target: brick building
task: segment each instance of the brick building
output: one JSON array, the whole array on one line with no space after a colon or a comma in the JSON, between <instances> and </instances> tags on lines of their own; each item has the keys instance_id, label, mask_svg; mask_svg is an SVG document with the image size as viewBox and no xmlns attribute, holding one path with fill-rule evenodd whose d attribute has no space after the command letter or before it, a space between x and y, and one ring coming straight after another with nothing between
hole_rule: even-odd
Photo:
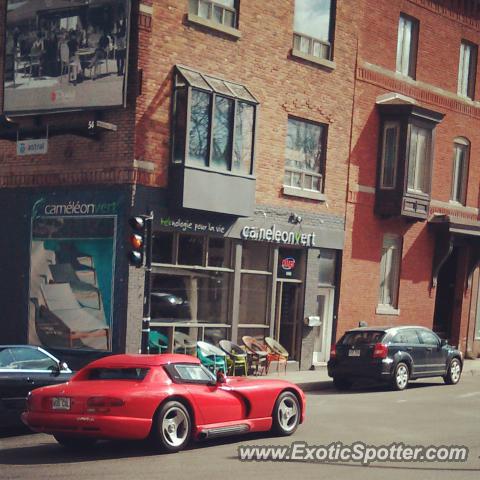
<instances>
[{"instance_id":1,"label":"brick building","mask_svg":"<svg viewBox=\"0 0 480 480\"><path fill-rule=\"evenodd\" d=\"M472 83L478 40L478 2L392 1L276 0L274 4L249 0L95 0L77 7L63 0L2 1L0 24L5 27L2 104L4 109L0 132L0 202L8 228L0 235L2 275L0 304L4 317L0 343L40 343L79 364L104 352L139 351L144 281L143 270L128 266L129 217L153 211L152 326L167 337L179 332L215 343L222 337L241 343L242 335L270 335L280 340L303 369L328 359L331 340L361 320L388 324L419 323L432 326L435 309L455 270L457 279L451 325L438 315L437 329L465 346L466 336L474 337L477 280L475 249L478 185L475 163L477 103ZM418 167L410 186L408 154L413 129L420 154L427 148L433 160ZM457 83L461 50L464 76ZM453 161L456 165L455 190L451 188ZM380 286L381 265L387 277ZM460 181L468 170L468 187Z\"/></svg>"},{"instance_id":2,"label":"brick building","mask_svg":"<svg viewBox=\"0 0 480 480\"><path fill-rule=\"evenodd\" d=\"M430 327L466 352L477 355L480 323L477 319L479 230L478 207L480 171L478 167L480 114L478 86L479 3L474 1L447 2L423 0L399 1L390 2L365 2L359 32L347 207L346 240L343 263L338 333L362 320L378 325L418 324Z\"/></svg>"},{"instance_id":3,"label":"brick building","mask_svg":"<svg viewBox=\"0 0 480 480\"><path fill-rule=\"evenodd\" d=\"M131 2L101 0L92 2L96 12L66 10L63 0L52 1L48 12L42 0L29 10L14 0L8 1L6 25L5 104L1 143L1 197L10 233L2 236L4 280L0 302L8 323L1 336L1 342L38 342L82 360L103 351L139 350L143 292L143 272L127 265L128 218L133 214L154 212L152 323L162 333L171 334L173 329L215 342L226 337L240 343L243 335L277 336L303 368L327 359L339 295L338 282L344 238L345 202L356 54L356 13L347 2L322 1L312 7L311 2L287 0L276 2L274 12L267 2L225 0L219 2L178 0L132 1L130 17L124 13ZM124 105L105 105L108 91L119 87L111 73L121 74L117 49L129 64ZM48 152L36 155L16 155L20 143L48 137ZM60 56L45 62L52 38L57 42ZM124 23L129 27L128 57L121 52ZM69 62L60 62L64 42L70 50ZM31 53L40 44L45 53L39 58ZM69 319L79 314L88 328ZM202 321L202 328L181 324Z\"/></svg>"}]
</instances>

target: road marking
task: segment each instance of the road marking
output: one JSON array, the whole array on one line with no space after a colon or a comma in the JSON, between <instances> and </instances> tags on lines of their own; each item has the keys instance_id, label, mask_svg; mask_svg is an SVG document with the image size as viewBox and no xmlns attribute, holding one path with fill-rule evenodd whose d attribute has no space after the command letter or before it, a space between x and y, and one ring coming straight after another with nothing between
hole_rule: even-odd
<instances>
[{"instance_id":1,"label":"road marking","mask_svg":"<svg viewBox=\"0 0 480 480\"><path fill-rule=\"evenodd\" d=\"M480 391L476 391L478 392L472 392L464 394L457 396L457 398L469 398L475 396L480 395Z\"/></svg>"}]
</instances>

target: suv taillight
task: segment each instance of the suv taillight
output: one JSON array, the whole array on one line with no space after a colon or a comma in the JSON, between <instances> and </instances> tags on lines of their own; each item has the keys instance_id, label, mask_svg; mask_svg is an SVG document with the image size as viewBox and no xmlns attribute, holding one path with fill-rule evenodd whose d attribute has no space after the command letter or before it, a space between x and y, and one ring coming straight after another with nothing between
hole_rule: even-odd
<instances>
[{"instance_id":1,"label":"suv taillight","mask_svg":"<svg viewBox=\"0 0 480 480\"><path fill-rule=\"evenodd\" d=\"M376 343L373 350L373 358L380 358L382 359L387 357L388 351L388 346L384 344L380 343Z\"/></svg>"},{"instance_id":2,"label":"suv taillight","mask_svg":"<svg viewBox=\"0 0 480 480\"><path fill-rule=\"evenodd\" d=\"M336 358L336 345L334 345L331 347L330 354L330 358Z\"/></svg>"}]
</instances>

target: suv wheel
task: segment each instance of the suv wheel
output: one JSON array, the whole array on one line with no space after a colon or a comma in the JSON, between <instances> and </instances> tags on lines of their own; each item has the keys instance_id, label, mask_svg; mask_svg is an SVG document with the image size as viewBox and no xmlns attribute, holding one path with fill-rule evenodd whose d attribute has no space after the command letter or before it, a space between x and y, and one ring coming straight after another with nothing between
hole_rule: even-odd
<instances>
[{"instance_id":1,"label":"suv wheel","mask_svg":"<svg viewBox=\"0 0 480 480\"><path fill-rule=\"evenodd\" d=\"M409 367L403 362L399 362L395 368L394 375L392 381L392 385L394 389L399 391L403 390L407 387L409 379Z\"/></svg>"},{"instance_id":2,"label":"suv wheel","mask_svg":"<svg viewBox=\"0 0 480 480\"><path fill-rule=\"evenodd\" d=\"M457 384L459 382L461 374L461 370L462 370L460 361L456 358L453 358L450 362L447 372L447 373L443 378L445 383L451 385Z\"/></svg>"}]
</instances>

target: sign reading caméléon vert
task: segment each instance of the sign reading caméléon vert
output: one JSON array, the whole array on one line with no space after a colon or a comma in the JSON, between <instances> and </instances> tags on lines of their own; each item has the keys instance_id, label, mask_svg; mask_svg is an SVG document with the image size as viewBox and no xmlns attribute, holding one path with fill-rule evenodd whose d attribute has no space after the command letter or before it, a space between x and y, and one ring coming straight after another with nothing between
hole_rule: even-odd
<instances>
[{"instance_id":1,"label":"sign reading cam\u00e9l\u00e9on vert","mask_svg":"<svg viewBox=\"0 0 480 480\"><path fill-rule=\"evenodd\" d=\"M315 233L303 233L299 231L292 231L284 230L277 228L275 224L269 228L246 226L241 230L241 238L247 240L274 242L290 245L298 245L306 247L315 247Z\"/></svg>"}]
</instances>

